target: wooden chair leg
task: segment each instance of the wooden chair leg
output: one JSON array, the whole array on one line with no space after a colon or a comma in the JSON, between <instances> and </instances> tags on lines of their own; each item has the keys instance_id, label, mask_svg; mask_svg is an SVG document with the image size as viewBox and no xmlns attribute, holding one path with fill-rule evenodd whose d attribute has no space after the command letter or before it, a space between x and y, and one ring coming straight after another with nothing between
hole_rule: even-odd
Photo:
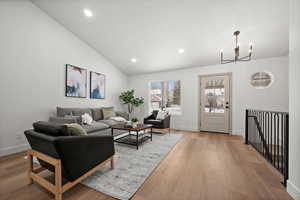
<instances>
[{"instance_id":1,"label":"wooden chair leg","mask_svg":"<svg viewBox=\"0 0 300 200\"><path fill-rule=\"evenodd\" d=\"M31 177L31 173L33 170L33 157L29 152L28 150L27 154L28 164L29 166L27 174L28 172L27 177L28 175L28 183L29 185L33 183L33 179Z\"/></svg>"},{"instance_id":2,"label":"wooden chair leg","mask_svg":"<svg viewBox=\"0 0 300 200\"><path fill-rule=\"evenodd\" d=\"M114 169L115 166L114 161L114 157L112 157L111 160L111 169Z\"/></svg>"},{"instance_id":3,"label":"wooden chair leg","mask_svg":"<svg viewBox=\"0 0 300 200\"><path fill-rule=\"evenodd\" d=\"M62 200L62 178L61 165L61 161L58 161L55 166L55 185L56 187L55 200Z\"/></svg>"}]
</instances>

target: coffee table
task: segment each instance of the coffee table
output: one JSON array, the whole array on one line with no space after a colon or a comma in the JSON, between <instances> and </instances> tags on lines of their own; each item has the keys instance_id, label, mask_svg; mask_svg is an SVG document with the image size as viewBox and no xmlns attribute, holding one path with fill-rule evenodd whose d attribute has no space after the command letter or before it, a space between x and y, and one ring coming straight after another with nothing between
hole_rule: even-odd
<instances>
[{"instance_id":1,"label":"coffee table","mask_svg":"<svg viewBox=\"0 0 300 200\"><path fill-rule=\"evenodd\" d=\"M152 142L152 125L140 124L136 128L128 127L124 126L126 125L116 125L111 127L111 133L113 137L114 135L114 130L127 130L128 132L129 133L116 139L114 139L115 142L130 145L136 146L136 149L138 149L140 144L148 140L149 138ZM150 129L150 133L145 131L149 129ZM132 134L132 132L135 132L135 134Z\"/></svg>"}]
</instances>

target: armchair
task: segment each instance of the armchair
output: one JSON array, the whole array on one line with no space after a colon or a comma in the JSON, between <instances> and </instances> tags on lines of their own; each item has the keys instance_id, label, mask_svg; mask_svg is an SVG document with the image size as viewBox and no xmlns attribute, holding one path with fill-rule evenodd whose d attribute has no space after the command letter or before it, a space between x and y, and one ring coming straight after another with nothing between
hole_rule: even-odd
<instances>
[{"instance_id":1,"label":"armchair","mask_svg":"<svg viewBox=\"0 0 300 200\"><path fill-rule=\"evenodd\" d=\"M159 111L158 110L154 110L151 115L145 118L144 119L144 124L149 124L153 125L153 128L157 128L161 129L168 128L170 132L170 120L171 116L169 114L163 119L156 119L157 115Z\"/></svg>"},{"instance_id":2,"label":"armchair","mask_svg":"<svg viewBox=\"0 0 300 200\"><path fill-rule=\"evenodd\" d=\"M112 170L114 166L113 160L113 156L115 152L113 140L112 136L55 136L39 132L33 130L29 130L24 132L32 149L28 150L27 154L29 162L28 183L30 184L35 181L54 194L56 200L61 200L63 193L93 173L99 168L110 161ZM55 173L55 184L50 183L45 179L39 176L38 173L46 169ZM33 157L37 158L40 164L37 168L33 168ZM63 185L62 182L62 178L66 178L68 182Z\"/></svg>"}]
</instances>

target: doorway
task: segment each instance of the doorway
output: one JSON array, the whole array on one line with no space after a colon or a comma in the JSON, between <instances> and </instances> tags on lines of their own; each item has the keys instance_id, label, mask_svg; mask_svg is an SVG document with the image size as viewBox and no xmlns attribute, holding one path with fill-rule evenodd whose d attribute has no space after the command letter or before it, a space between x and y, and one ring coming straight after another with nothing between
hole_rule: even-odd
<instances>
[{"instance_id":1,"label":"doorway","mask_svg":"<svg viewBox=\"0 0 300 200\"><path fill-rule=\"evenodd\" d=\"M200 111L199 109L200 115L200 131L216 132L227 133L231 133L231 112L232 108L231 99L232 90L231 83L232 73L226 73L224 74L217 74L200 76L200 93L199 91L200 97Z\"/></svg>"}]
</instances>

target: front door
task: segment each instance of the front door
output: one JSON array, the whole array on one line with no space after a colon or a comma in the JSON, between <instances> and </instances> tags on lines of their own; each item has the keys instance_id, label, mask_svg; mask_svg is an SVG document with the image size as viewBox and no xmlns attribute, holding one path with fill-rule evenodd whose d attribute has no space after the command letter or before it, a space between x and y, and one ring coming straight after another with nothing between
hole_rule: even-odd
<instances>
[{"instance_id":1,"label":"front door","mask_svg":"<svg viewBox=\"0 0 300 200\"><path fill-rule=\"evenodd\" d=\"M230 112L231 106L230 102L231 86L230 88L231 75L227 74L226 75L222 75L200 76L200 89L201 87L200 96L200 127L201 131L217 132L230 133Z\"/></svg>"}]
</instances>

